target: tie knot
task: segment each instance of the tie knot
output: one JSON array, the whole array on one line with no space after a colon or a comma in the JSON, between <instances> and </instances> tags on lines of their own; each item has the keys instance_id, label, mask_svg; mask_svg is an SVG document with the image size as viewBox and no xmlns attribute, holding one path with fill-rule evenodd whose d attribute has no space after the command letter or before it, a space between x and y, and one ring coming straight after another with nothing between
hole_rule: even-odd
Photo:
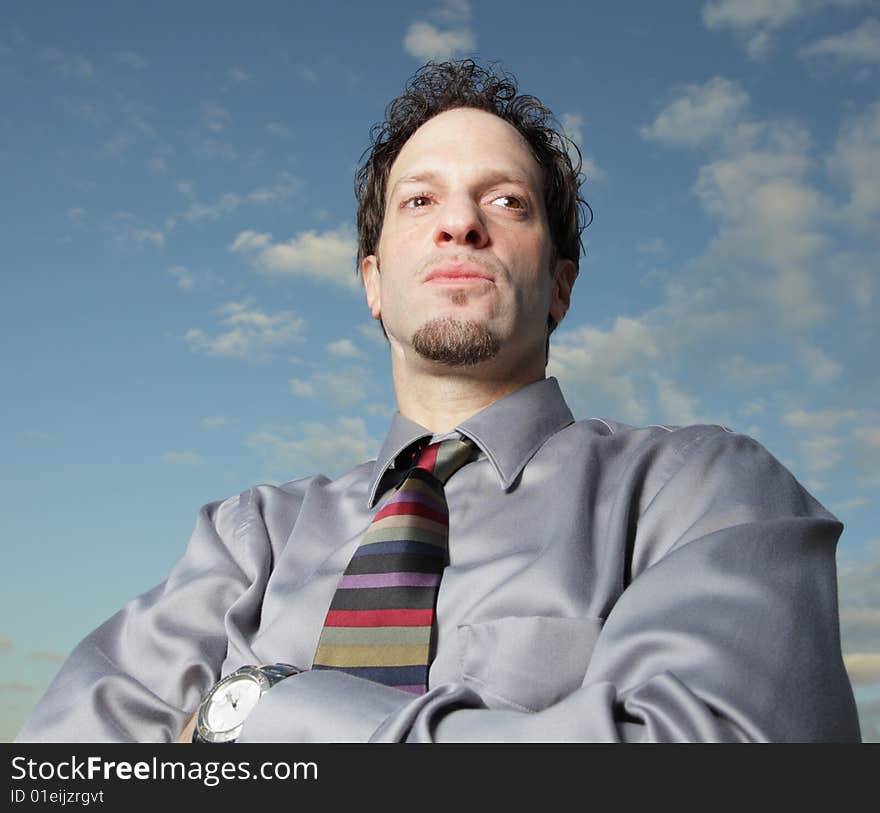
<instances>
[{"instance_id":1,"label":"tie knot","mask_svg":"<svg viewBox=\"0 0 880 813\"><path fill-rule=\"evenodd\" d=\"M443 484L460 468L468 462L473 456L475 448L472 442L465 438L457 437L428 445L419 454L413 466L424 470L432 474Z\"/></svg>"}]
</instances>

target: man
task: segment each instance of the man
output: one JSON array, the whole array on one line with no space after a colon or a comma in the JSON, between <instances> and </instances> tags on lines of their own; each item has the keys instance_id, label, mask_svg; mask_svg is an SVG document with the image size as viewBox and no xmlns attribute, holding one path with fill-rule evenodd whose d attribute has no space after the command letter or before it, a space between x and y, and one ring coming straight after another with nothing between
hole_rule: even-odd
<instances>
[{"instance_id":1,"label":"man","mask_svg":"<svg viewBox=\"0 0 880 813\"><path fill-rule=\"evenodd\" d=\"M131 603L78 645L21 733L19 740L190 741L201 741L750 741L859 740L858 721L839 646L834 551L842 526L758 443L717 426L635 428L598 418L575 423L554 379L545 378L549 334L565 315L578 269L580 225L578 175L539 101L517 95L513 83L467 62L425 66L391 107L358 179L359 262L369 307L388 337L398 409L378 457L332 482L321 475L274 487L260 486L202 509L188 549L166 582Z\"/></svg>"}]
</instances>

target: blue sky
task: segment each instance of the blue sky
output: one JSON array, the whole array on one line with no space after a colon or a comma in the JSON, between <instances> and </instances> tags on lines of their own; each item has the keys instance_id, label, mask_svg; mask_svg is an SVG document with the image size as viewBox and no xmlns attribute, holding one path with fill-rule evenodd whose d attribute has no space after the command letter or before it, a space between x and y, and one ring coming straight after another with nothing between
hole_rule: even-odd
<instances>
[{"instance_id":1,"label":"blue sky","mask_svg":"<svg viewBox=\"0 0 880 813\"><path fill-rule=\"evenodd\" d=\"M431 3L5 3L0 30L0 223L2 290L2 533L5 563L0 594L0 738L11 738L74 643L128 600L161 580L184 549L199 506L261 482L280 482L320 471L332 476L375 454L394 406L385 342L365 306L355 271L353 171L386 104L425 59L455 55L498 61L552 108L585 156L586 196L595 211L570 312L552 339L550 373L558 377L577 417L602 416L635 424L713 422L756 436L847 526L838 549L843 644L867 739L880 739L880 538L876 524L880 478L880 405L877 369L880 182L880 5L860 0L712 0L692 3L446 2Z\"/></svg>"}]
</instances>

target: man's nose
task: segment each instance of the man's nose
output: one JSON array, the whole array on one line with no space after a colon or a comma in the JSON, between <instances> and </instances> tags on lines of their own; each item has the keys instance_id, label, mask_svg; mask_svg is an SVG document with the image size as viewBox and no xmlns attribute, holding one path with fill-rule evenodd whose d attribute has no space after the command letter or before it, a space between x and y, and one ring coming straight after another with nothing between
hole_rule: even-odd
<instances>
[{"instance_id":1,"label":"man's nose","mask_svg":"<svg viewBox=\"0 0 880 813\"><path fill-rule=\"evenodd\" d=\"M451 196L443 205L435 226L434 241L436 245L457 245L468 246L472 248L481 248L487 244L488 234L478 204L466 196Z\"/></svg>"}]
</instances>

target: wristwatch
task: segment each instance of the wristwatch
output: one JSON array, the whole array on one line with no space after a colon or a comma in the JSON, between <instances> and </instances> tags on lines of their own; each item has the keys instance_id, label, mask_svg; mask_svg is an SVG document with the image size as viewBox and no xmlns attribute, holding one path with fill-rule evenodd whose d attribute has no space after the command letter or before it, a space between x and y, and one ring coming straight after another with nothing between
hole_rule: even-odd
<instances>
[{"instance_id":1,"label":"wristwatch","mask_svg":"<svg viewBox=\"0 0 880 813\"><path fill-rule=\"evenodd\" d=\"M245 665L216 683L202 700L192 738L192 743L234 743L240 733L246 718L256 705L261 696L277 683L286 678L299 673L299 669L288 664L257 665Z\"/></svg>"}]
</instances>

